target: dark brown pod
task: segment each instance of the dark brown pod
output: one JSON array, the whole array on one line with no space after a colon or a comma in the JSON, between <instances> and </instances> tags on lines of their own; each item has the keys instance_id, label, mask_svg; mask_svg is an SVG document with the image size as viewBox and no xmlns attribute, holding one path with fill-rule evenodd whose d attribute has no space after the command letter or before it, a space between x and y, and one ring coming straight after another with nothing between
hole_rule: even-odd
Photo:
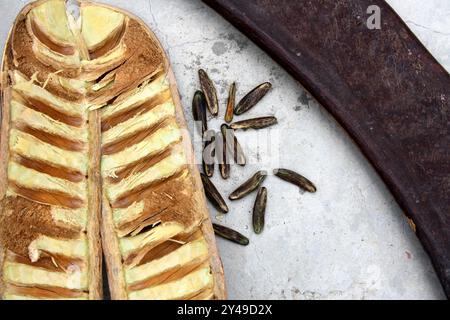
<instances>
[{"instance_id":1,"label":"dark brown pod","mask_svg":"<svg viewBox=\"0 0 450 320\"><path fill-rule=\"evenodd\" d=\"M257 189L267 176L267 172L265 171L258 171L249 179L240 186L234 191L230 194L229 199L231 200L235 200L240 199Z\"/></svg>"},{"instance_id":2,"label":"dark brown pod","mask_svg":"<svg viewBox=\"0 0 450 320\"><path fill-rule=\"evenodd\" d=\"M200 69L199 72L199 78L201 87L206 99L208 109L213 116L217 116L219 108L218 105L217 91L213 83L206 72L202 69Z\"/></svg>"},{"instance_id":3,"label":"dark brown pod","mask_svg":"<svg viewBox=\"0 0 450 320\"><path fill-rule=\"evenodd\" d=\"M226 135L226 146L228 155L229 155L233 158L235 163L242 166L245 166L246 162L245 154L243 152L242 148L235 135L233 130L227 125L226 124L222 124L221 129L222 135Z\"/></svg>"},{"instance_id":4,"label":"dark brown pod","mask_svg":"<svg viewBox=\"0 0 450 320\"><path fill-rule=\"evenodd\" d=\"M226 128L224 129L225 124L224 123L221 127L221 138L220 149L218 153L220 153L219 164L219 168L221 175L223 179L228 179L230 175L230 165L228 157L226 134Z\"/></svg>"},{"instance_id":5,"label":"dark brown pod","mask_svg":"<svg viewBox=\"0 0 450 320\"><path fill-rule=\"evenodd\" d=\"M268 92L271 88L272 87L271 83L267 82L264 82L253 89L241 99L234 109L234 114L238 115L242 114L255 106Z\"/></svg>"},{"instance_id":6,"label":"dark brown pod","mask_svg":"<svg viewBox=\"0 0 450 320\"><path fill-rule=\"evenodd\" d=\"M313 193L317 190L314 184L306 178L303 176L291 170L287 169L275 169L273 172L276 176L284 180L294 184L298 186L306 191Z\"/></svg>"},{"instance_id":7,"label":"dark brown pod","mask_svg":"<svg viewBox=\"0 0 450 320\"><path fill-rule=\"evenodd\" d=\"M227 205L217 189L211 181L205 174L201 173L201 177L205 192L206 196L214 206L216 208L220 211L224 213L228 213L229 210Z\"/></svg>"},{"instance_id":8,"label":"dark brown pod","mask_svg":"<svg viewBox=\"0 0 450 320\"><path fill-rule=\"evenodd\" d=\"M227 227L223 226L213 223L213 227L215 234L223 238L244 246L248 245L249 243L249 239L240 233L234 230Z\"/></svg>"},{"instance_id":9,"label":"dark brown pod","mask_svg":"<svg viewBox=\"0 0 450 320\"><path fill-rule=\"evenodd\" d=\"M202 91L197 90L194 95L192 103L192 108L193 116L194 120L196 123L201 122L201 128L202 136L207 129L208 131L207 124L207 118L206 114L207 104L205 96Z\"/></svg>"},{"instance_id":10,"label":"dark brown pod","mask_svg":"<svg viewBox=\"0 0 450 320\"><path fill-rule=\"evenodd\" d=\"M224 120L225 120L225 122L229 123L232 121L233 117L235 104L236 84L237 83L233 82L229 90L229 94L227 104Z\"/></svg>"},{"instance_id":11,"label":"dark brown pod","mask_svg":"<svg viewBox=\"0 0 450 320\"><path fill-rule=\"evenodd\" d=\"M266 117L261 117L244 120L232 123L230 127L235 130L260 129L264 128L277 124L277 118L273 116L268 116Z\"/></svg>"},{"instance_id":12,"label":"dark brown pod","mask_svg":"<svg viewBox=\"0 0 450 320\"><path fill-rule=\"evenodd\" d=\"M216 134L214 130L209 130L204 133L203 137L204 143L203 141L202 163L203 170L205 174L209 177L212 177L214 173L214 169L215 147L215 134Z\"/></svg>"},{"instance_id":13,"label":"dark brown pod","mask_svg":"<svg viewBox=\"0 0 450 320\"><path fill-rule=\"evenodd\" d=\"M264 227L265 221L265 214L267 199L267 190L265 187L261 187L258 192L254 205L253 210L253 214L252 219L254 232L257 234L261 233Z\"/></svg>"}]
</instances>

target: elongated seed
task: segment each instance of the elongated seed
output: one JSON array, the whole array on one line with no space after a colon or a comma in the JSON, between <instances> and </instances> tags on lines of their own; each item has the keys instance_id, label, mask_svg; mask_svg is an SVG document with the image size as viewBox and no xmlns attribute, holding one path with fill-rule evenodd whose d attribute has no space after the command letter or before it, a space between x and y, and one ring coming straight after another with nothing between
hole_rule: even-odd
<instances>
[{"instance_id":1,"label":"elongated seed","mask_svg":"<svg viewBox=\"0 0 450 320\"><path fill-rule=\"evenodd\" d=\"M240 186L234 191L230 194L229 199L231 200L235 200L240 199L257 189L267 176L267 172L265 171L258 171L249 179Z\"/></svg>"},{"instance_id":2,"label":"elongated seed","mask_svg":"<svg viewBox=\"0 0 450 320\"><path fill-rule=\"evenodd\" d=\"M214 130L209 130L204 133L203 139L204 141L203 145L202 162L202 164L204 173L209 177L212 177L214 173L214 169L215 147L215 134L216 134Z\"/></svg>"},{"instance_id":3,"label":"elongated seed","mask_svg":"<svg viewBox=\"0 0 450 320\"><path fill-rule=\"evenodd\" d=\"M247 111L255 106L268 92L271 88L272 87L271 83L267 82L264 82L253 89L242 98L236 106L234 110L234 114L239 115Z\"/></svg>"},{"instance_id":4,"label":"elongated seed","mask_svg":"<svg viewBox=\"0 0 450 320\"><path fill-rule=\"evenodd\" d=\"M221 127L221 151L220 149L221 155L221 159L219 159L219 168L221 175L223 179L228 179L230 175L230 165L227 152L226 127L225 129L224 127L224 123Z\"/></svg>"},{"instance_id":5,"label":"elongated seed","mask_svg":"<svg viewBox=\"0 0 450 320\"><path fill-rule=\"evenodd\" d=\"M206 112L207 104L205 96L202 92L198 90L198 91L195 92L192 103L192 107L193 117L196 122L201 122L201 128L202 136L207 129L208 131L207 125L207 121Z\"/></svg>"},{"instance_id":6,"label":"elongated seed","mask_svg":"<svg viewBox=\"0 0 450 320\"><path fill-rule=\"evenodd\" d=\"M241 245L245 246L249 244L249 239L240 233L230 228L220 225L213 223L213 227L215 234L221 237Z\"/></svg>"},{"instance_id":7,"label":"elongated seed","mask_svg":"<svg viewBox=\"0 0 450 320\"><path fill-rule=\"evenodd\" d=\"M255 129L260 129L268 127L277 124L277 118L273 116L269 116L265 117L261 117L249 119L244 120L232 123L230 126L232 129L237 130L242 129L240 130Z\"/></svg>"},{"instance_id":8,"label":"elongated seed","mask_svg":"<svg viewBox=\"0 0 450 320\"><path fill-rule=\"evenodd\" d=\"M274 175L275 175L284 180L294 184L307 191L313 193L317 190L314 184L309 180L303 176L291 170L287 169L277 169L273 170Z\"/></svg>"},{"instance_id":9,"label":"elongated seed","mask_svg":"<svg viewBox=\"0 0 450 320\"><path fill-rule=\"evenodd\" d=\"M253 210L253 214L252 219L254 232L257 234L261 233L264 227L265 219L265 214L267 199L267 190L265 187L261 187L258 191L258 192L254 205Z\"/></svg>"},{"instance_id":10,"label":"elongated seed","mask_svg":"<svg viewBox=\"0 0 450 320\"><path fill-rule=\"evenodd\" d=\"M222 124L221 129L222 135L226 135L226 139L227 146L226 146L228 154L229 155L233 158L235 163L244 167L246 163L246 159L241 146L238 141L236 136L235 135L233 130L226 124Z\"/></svg>"},{"instance_id":11,"label":"elongated seed","mask_svg":"<svg viewBox=\"0 0 450 320\"><path fill-rule=\"evenodd\" d=\"M235 104L236 84L234 81L231 86L230 86L228 99L227 104L227 106L224 119L226 121L225 122L229 123L232 121L233 117L234 110Z\"/></svg>"},{"instance_id":12,"label":"elongated seed","mask_svg":"<svg viewBox=\"0 0 450 320\"><path fill-rule=\"evenodd\" d=\"M233 138L234 148L233 148L229 150L233 150L234 154L234 159L235 163L241 166L245 166L246 164L246 158L242 148L236 136L233 133Z\"/></svg>"},{"instance_id":13,"label":"elongated seed","mask_svg":"<svg viewBox=\"0 0 450 320\"><path fill-rule=\"evenodd\" d=\"M220 211L224 213L228 213L229 210L227 205L217 189L211 181L205 174L201 173L201 177L204 188L205 189L205 193L207 197L214 206L215 207Z\"/></svg>"},{"instance_id":14,"label":"elongated seed","mask_svg":"<svg viewBox=\"0 0 450 320\"><path fill-rule=\"evenodd\" d=\"M201 87L206 99L208 109L213 116L217 116L219 108L218 105L217 91L213 83L209 77L205 70L201 69L199 71L199 78Z\"/></svg>"}]
</instances>

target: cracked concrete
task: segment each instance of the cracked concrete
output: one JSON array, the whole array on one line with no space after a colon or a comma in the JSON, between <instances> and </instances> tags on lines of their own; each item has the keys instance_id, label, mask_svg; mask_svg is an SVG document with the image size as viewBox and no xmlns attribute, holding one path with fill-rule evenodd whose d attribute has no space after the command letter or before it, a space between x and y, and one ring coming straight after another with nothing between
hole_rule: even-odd
<instances>
[{"instance_id":1,"label":"cracked concrete","mask_svg":"<svg viewBox=\"0 0 450 320\"><path fill-rule=\"evenodd\" d=\"M406 20L405 22L409 25L413 25L418 27L423 28L434 33L440 34L446 36L450 36L450 33L447 33L435 30L432 29L422 25L410 20Z\"/></svg>"},{"instance_id":2,"label":"cracked concrete","mask_svg":"<svg viewBox=\"0 0 450 320\"><path fill-rule=\"evenodd\" d=\"M295 81L263 52L213 11L197 0L104 0L104 2L124 8L141 17L155 32L169 55L178 83L187 120L194 140L199 138L193 125L190 107L192 96L198 85L197 70L201 67L206 69L218 88L221 112L219 119L211 119L209 125L217 130L222 122L229 84L237 80L237 99L260 82L270 80L274 88L260 104L248 113L249 117L275 114L279 120L279 125L264 131L259 136L254 132L239 132L237 136L252 161L246 168L233 167L229 181L222 181L217 170L213 180L223 194L227 195L245 178L260 168L269 169L277 165L294 169L311 178L319 187L315 195L304 193L274 177L268 177L265 183L268 189L266 227L261 235L254 235L251 226L251 211L255 195L228 204L231 210L228 215L221 215L211 206L212 219L234 228L249 236L251 245L244 247L219 239L218 243L224 266L230 299L434 299L445 298L428 259L406 221L403 214L384 185L347 135L327 112ZM426 46L445 67L450 71L450 3L446 0L388 0ZM14 1L0 0L2 23L0 27L0 41L3 45L13 19L26 1ZM272 139L271 150L255 145L258 139L263 140Z\"/></svg>"}]
</instances>

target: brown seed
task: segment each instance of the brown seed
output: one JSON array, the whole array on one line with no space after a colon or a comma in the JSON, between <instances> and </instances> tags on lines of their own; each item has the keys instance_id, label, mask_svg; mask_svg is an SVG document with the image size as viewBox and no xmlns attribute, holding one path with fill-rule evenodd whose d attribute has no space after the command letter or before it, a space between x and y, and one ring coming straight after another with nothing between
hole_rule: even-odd
<instances>
[{"instance_id":1,"label":"brown seed","mask_svg":"<svg viewBox=\"0 0 450 320\"><path fill-rule=\"evenodd\" d=\"M223 226L213 223L213 227L215 234L221 237L241 245L245 246L249 244L249 239L240 233L234 230L227 227Z\"/></svg>"},{"instance_id":2,"label":"brown seed","mask_svg":"<svg viewBox=\"0 0 450 320\"><path fill-rule=\"evenodd\" d=\"M274 175L275 175L284 180L294 184L307 191L313 193L317 190L314 184L306 178L303 176L291 170L285 169L276 169L273 171Z\"/></svg>"},{"instance_id":3,"label":"brown seed","mask_svg":"<svg viewBox=\"0 0 450 320\"><path fill-rule=\"evenodd\" d=\"M260 129L268 127L277 124L277 118L273 116L268 116L266 117L262 117L249 119L236 122L233 123L229 126L233 129L236 130L243 129L241 130L254 129Z\"/></svg>"},{"instance_id":4,"label":"brown seed","mask_svg":"<svg viewBox=\"0 0 450 320\"><path fill-rule=\"evenodd\" d=\"M266 82L259 85L253 89L241 99L234 109L234 114L239 115L247 111L256 105L268 92L271 88L272 87L271 83L267 82Z\"/></svg>"},{"instance_id":5,"label":"brown seed","mask_svg":"<svg viewBox=\"0 0 450 320\"><path fill-rule=\"evenodd\" d=\"M265 214L267 199L267 190L265 187L261 187L258 191L258 192L254 205L253 210L253 214L252 219L254 232L257 234L261 233L264 227L265 219Z\"/></svg>"},{"instance_id":6,"label":"brown seed","mask_svg":"<svg viewBox=\"0 0 450 320\"><path fill-rule=\"evenodd\" d=\"M235 200L240 199L257 189L267 176L267 172L265 171L258 171L249 179L240 186L234 191L230 194L229 199L231 200Z\"/></svg>"},{"instance_id":7,"label":"brown seed","mask_svg":"<svg viewBox=\"0 0 450 320\"><path fill-rule=\"evenodd\" d=\"M226 134L224 134L223 124L221 127L221 137L219 146L220 146L218 154L219 154L219 168L221 175L223 179L228 179L230 175L230 163L229 163L227 147Z\"/></svg>"},{"instance_id":8,"label":"brown seed","mask_svg":"<svg viewBox=\"0 0 450 320\"><path fill-rule=\"evenodd\" d=\"M229 94L226 111L225 116L225 122L229 123L232 121L233 117L234 110L235 104L236 84L237 83L233 82L229 90Z\"/></svg>"},{"instance_id":9,"label":"brown seed","mask_svg":"<svg viewBox=\"0 0 450 320\"><path fill-rule=\"evenodd\" d=\"M208 109L213 116L217 116L218 112L218 101L216 88L206 72L202 69L200 69L199 72L199 78L201 87L206 99Z\"/></svg>"},{"instance_id":10,"label":"brown seed","mask_svg":"<svg viewBox=\"0 0 450 320\"><path fill-rule=\"evenodd\" d=\"M235 136L234 132L228 125L224 124L222 124L221 129L222 135L226 135L226 139L227 146L226 146L228 154L232 157L233 157L235 163L244 167L246 163L246 159L241 146L238 141L236 136Z\"/></svg>"},{"instance_id":11,"label":"brown seed","mask_svg":"<svg viewBox=\"0 0 450 320\"><path fill-rule=\"evenodd\" d=\"M202 136L207 129L207 121L206 112L207 104L205 96L202 91L196 91L194 95L192 103L192 107L193 117L196 122L201 122L201 128Z\"/></svg>"},{"instance_id":12,"label":"brown seed","mask_svg":"<svg viewBox=\"0 0 450 320\"><path fill-rule=\"evenodd\" d=\"M215 134L216 134L214 130L209 130L204 133L204 138L202 158L202 164L204 173L209 177L212 177L214 173L214 168L215 146Z\"/></svg>"},{"instance_id":13,"label":"brown seed","mask_svg":"<svg viewBox=\"0 0 450 320\"><path fill-rule=\"evenodd\" d=\"M207 197L214 206L215 207L220 211L224 213L228 213L229 210L227 205L217 189L211 181L206 175L201 173L201 177L205 192L205 193Z\"/></svg>"}]
</instances>

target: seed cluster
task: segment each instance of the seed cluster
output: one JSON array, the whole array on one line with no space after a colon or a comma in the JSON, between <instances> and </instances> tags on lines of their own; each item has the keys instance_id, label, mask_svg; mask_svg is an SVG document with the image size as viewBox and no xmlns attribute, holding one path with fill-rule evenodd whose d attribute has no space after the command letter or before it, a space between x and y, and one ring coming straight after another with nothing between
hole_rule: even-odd
<instances>
[{"instance_id":1,"label":"seed cluster","mask_svg":"<svg viewBox=\"0 0 450 320\"><path fill-rule=\"evenodd\" d=\"M241 115L251 109L269 92L272 87L271 83L265 82L257 86L248 93L235 105L236 93L236 85L234 81L230 87L224 118L226 123L222 124L219 132L208 130L207 119L207 109L214 118L219 114L219 107L216 88L205 70L199 69L199 78L202 91L195 92L192 104L192 109L194 120L201 124L201 131L203 138L202 166L204 171L201 175L202 181L206 196L216 209L225 214L229 211L228 206L218 190L209 178L214 175L214 158L217 157L220 174L224 180L229 178L231 169L229 157L233 158L235 163L242 166L246 166L246 158L243 150L234 132L235 130L262 129L277 124L277 117L269 116L243 120L231 123L234 115ZM258 192L254 203L252 220L254 232L259 235L264 227L267 198L267 188L261 186L267 176L267 171L258 171L229 195L229 200L238 200L258 189ZM308 192L316 192L316 188L313 183L301 175L291 170L285 169L276 169L272 172L281 179L294 184ZM224 226L213 224L215 234L229 240L242 245L248 245L249 241L247 237L236 231Z\"/></svg>"}]
</instances>

